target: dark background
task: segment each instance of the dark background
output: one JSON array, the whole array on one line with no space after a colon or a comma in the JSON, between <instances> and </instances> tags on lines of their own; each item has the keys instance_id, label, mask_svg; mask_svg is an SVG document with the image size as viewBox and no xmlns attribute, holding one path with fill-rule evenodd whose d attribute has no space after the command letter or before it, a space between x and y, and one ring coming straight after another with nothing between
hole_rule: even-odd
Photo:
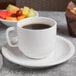
<instances>
[{"instance_id":1,"label":"dark background","mask_svg":"<svg viewBox=\"0 0 76 76\"><path fill-rule=\"evenodd\" d=\"M48 11L52 10L50 11L64 11L65 10L68 3L68 2L73 1L75 4L76 2L76 0L0 0L0 9L4 9L9 3L19 6L20 7L26 6L25 5L33 8L37 10L39 10L46 11L47 10Z\"/></svg>"}]
</instances>

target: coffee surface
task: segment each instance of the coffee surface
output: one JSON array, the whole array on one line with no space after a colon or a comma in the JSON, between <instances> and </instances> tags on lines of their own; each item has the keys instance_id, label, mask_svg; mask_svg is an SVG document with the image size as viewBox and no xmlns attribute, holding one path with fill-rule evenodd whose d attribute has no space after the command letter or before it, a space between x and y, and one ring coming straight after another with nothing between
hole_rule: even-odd
<instances>
[{"instance_id":1,"label":"coffee surface","mask_svg":"<svg viewBox=\"0 0 76 76\"><path fill-rule=\"evenodd\" d=\"M22 28L35 30L38 29L38 30L41 29L46 29L52 27L50 25L46 24L41 24L37 23L39 24L31 24L22 26Z\"/></svg>"}]
</instances>

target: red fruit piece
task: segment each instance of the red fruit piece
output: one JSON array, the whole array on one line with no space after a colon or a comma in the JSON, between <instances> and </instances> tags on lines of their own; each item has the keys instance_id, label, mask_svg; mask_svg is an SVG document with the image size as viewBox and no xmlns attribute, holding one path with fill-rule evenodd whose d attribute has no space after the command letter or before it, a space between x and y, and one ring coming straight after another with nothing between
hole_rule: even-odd
<instances>
[{"instance_id":1,"label":"red fruit piece","mask_svg":"<svg viewBox=\"0 0 76 76\"><path fill-rule=\"evenodd\" d=\"M21 16L22 14L22 10L18 10L16 13L17 16Z\"/></svg>"},{"instance_id":2,"label":"red fruit piece","mask_svg":"<svg viewBox=\"0 0 76 76\"><path fill-rule=\"evenodd\" d=\"M0 18L5 19L5 14L4 16L2 11L0 11Z\"/></svg>"},{"instance_id":3,"label":"red fruit piece","mask_svg":"<svg viewBox=\"0 0 76 76\"><path fill-rule=\"evenodd\" d=\"M5 18L11 16L11 12L7 10L3 11L0 11L0 18L5 19L7 19Z\"/></svg>"}]
</instances>

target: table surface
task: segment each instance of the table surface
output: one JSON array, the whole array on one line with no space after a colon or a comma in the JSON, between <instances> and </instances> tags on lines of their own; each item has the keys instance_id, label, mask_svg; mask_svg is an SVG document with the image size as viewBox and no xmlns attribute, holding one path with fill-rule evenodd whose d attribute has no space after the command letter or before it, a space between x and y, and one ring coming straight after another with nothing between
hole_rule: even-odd
<instances>
[{"instance_id":1,"label":"table surface","mask_svg":"<svg viewBox=\"0 0 76 76\"><path fill-rule=\"evenodd\" d=\"M76 52L71 59L64 63L53 67L50 67L42 69L35 69L29 68L31 69L18 65L13 63L9 61L5 58L3 56L3 66L1 70L0 71L0 76L76 76ZM71 41L74 45L76 48L76 38L69 36L67 28L67 25L65 17L65 13L63 12L57 12L45 11L41 12L43 11L39 11L40 16L49 17L50 17L56 20L58 24L57 27L57 34L66 38ZM7 27L1 23L0 24L0 50L1 48L6 42L5 32L8 27Z\"/></svg>"}]
</instances>

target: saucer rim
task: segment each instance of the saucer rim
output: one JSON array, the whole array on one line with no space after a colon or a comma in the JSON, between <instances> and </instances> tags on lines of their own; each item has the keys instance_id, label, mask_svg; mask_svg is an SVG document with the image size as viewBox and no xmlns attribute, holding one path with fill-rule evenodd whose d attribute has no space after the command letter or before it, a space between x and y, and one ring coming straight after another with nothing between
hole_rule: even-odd
<instances>
[{"instance_id":1,"label":"saucer rim","mask_svg":"<svg viewBox=\"0 0 76 76\"><path fill-rule=\"evenodd\" d=\"M57 39L58 38L64 41L69 45L70 49L69 55L65 58L64 56L64 59L60 60L61 61L56 61L55 63L47 65L42 65L44 66L40 65L42 66L38 65L29 65L20 63L13 59L10 59L7 54L4 53L5 50L4 49L5 47L3 45L2 49L2 53L5 58L11 62L25 67L32 68L41 68L53 66L60 64L68 60L73 56L75 52L75 48L71 41L70 41L65 38L61 36L57 35Z\"/></svg>"}]
</instances>

